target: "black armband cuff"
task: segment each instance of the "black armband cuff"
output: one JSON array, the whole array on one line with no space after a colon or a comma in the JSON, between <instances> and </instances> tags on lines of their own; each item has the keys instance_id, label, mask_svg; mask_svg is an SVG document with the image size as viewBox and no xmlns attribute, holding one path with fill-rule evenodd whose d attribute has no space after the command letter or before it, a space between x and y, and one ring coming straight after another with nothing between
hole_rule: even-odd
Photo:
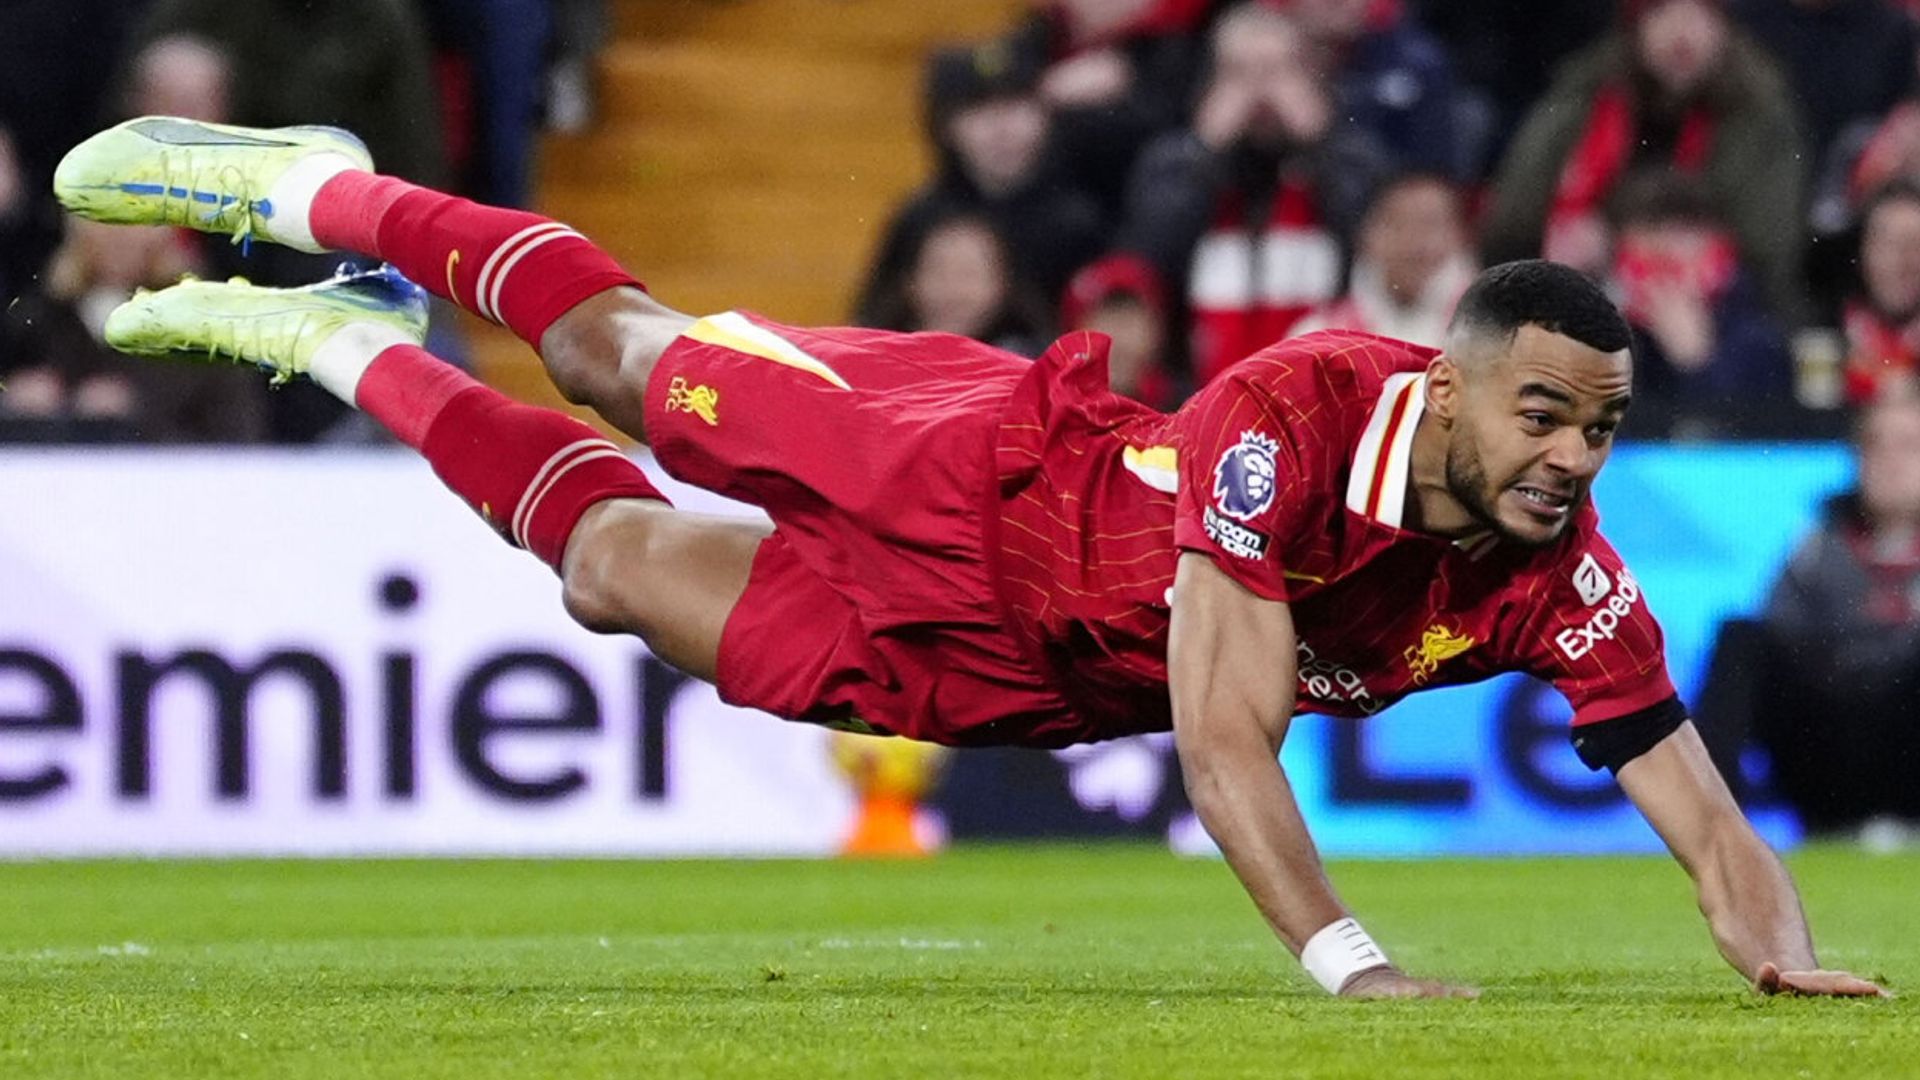
<instances>
[{"instance_id":1,"label":"black armband cuff","mask_svg":"<svg viewBox=\"0 0 1920 1080\"><path fill-rule=\"evenodd\" d=\"M1616 774L1627 763L1645 753L1680 727L1689 718L1677 695L1644 709L1615 718L1574 727L1571 731L1572 744L1581 761L1591 770L1608 769Z\"/></svg>"}]
</instances>

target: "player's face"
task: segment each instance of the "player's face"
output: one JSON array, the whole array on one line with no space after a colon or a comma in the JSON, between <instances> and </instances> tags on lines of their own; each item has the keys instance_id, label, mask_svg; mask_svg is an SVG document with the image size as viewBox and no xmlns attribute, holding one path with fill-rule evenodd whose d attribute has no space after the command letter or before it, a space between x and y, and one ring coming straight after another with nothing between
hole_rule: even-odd
<instances>
[{"instance_id":1,"label":"player's face","mask_svg":"<svg viewBox=\"0 0 1920 1080\"><path fill-rule=\"evenodd\" d=\"M1629 352L1606 353L1533 325L1520 328L1504 356L1486 358L1463 378L1446 461L1448 490L1475 519L1507 540L1529 546L1549 545L1561 535L1611 451L1614 433L1627 407L1632 376Z\"/></svg>"}]
</instances>

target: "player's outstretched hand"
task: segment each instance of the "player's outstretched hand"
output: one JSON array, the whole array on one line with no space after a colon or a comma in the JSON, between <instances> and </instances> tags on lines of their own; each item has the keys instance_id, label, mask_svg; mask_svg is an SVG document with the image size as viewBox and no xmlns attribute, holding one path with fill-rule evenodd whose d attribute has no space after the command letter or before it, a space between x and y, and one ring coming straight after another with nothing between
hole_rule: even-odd
<instances>
[{"instance_id":1,"label":"player's outstretched hand","mask_svg":"<svg viewBox=\"0 0 1920 1080\"><path fill-rule=\"evenodd\" d=\"M1775 964L1770 962L1762 964L1755 978L1754 987L1757 992L1770 995L1777 994L1848 997L1891 997L1890 993L1876 984L1843 971L1825 970L1783 971Z\"/></svg>"},{"instance_id":2,"label":"player's outstretched hand","mask_svg":"<svg viewBox=\"0 0 1920 1080\"><path fill-rule=\"evenodd\" d=\"M1371 999L1402 998L1478 998L1480 991L1475 988L1410 977L1392 967L1380 967L1359 973L1348 980L1340 989L1339 996L1348 998Z\"/></svg>"}]
</instances>

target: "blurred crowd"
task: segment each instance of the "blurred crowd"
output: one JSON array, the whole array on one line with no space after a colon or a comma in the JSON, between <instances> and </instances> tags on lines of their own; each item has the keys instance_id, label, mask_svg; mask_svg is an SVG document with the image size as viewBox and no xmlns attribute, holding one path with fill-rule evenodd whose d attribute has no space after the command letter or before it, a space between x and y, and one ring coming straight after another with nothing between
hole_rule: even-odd
<instances>
[{"instance_id":1,"label":"blurred crowd","mask_svg":"<svg viewBox=\"0 0 1920 1080\"><path fill-rule=\"evenodd\" d=\"M938 49L926 63L924 117L938 167L891 215L850 317L867 326L955 331L1032 355L1063 330L1096 329L1113 337L1116 388L1167 408L1238 359L1290 333L1345 326L1436 345L1457 296L1480 265L1538 254L1572 264L1608 283L1637 329L1640 382L1632 436L1698 438L1842 433L1839 407L1915 381L1920 347L1920 0L1041 0L996 38ZM542 126L581 127L593 116L592 57L608 34L601 0L0 0L0 294L10 301L0 325L0 436L303 442L368 437L328 396L303 387L267 395L243 375L134 367L97 344L103 314L134 287L240 271L239 251L215 238L100 233L62 220L45 191L59 154L106 121L153 112L251 124L338 123L363 135L384 171L502 205L526 205L533 185L534 141ZM266 248L249 253L244 270L262 283L308 282L334 268L315 258ZM432 347L458 361L461 343L443 335Z\"/></svg>"},{"instance_id":2,"label":"blurred crowd","mask_svg":"<svg viewBox=\"0 0 1920 1080\"><path fill-rule=\"evenodd\" d=\"M106 228L62 217L50 194L51 174L64 151L103 125L136 115L165 114L252 125L333 124L362 136L383 171L497 204L525 206L533 189L534 141L542 128L578 129L594 112L591 58L607 36L604 0L0 0L0 258L0 383L0 441L280 442L355 441L376 437L370 428L324 392L299 384L272 393L248 371L129 362L100 343L106 314L136 288L169 285L185 273L245 276L261 284L305 284L333 272L336 261L263 244L244 253L225 239L161 229ZM458 363L465 353L458 337L442 328L430 346Z\"/></svg>"},{"instance_id":3,"label":"blurred crowd","mask_svg":"<svg viewBox=\"0 0 1920 1080\"><path fill-rule=\"evenodd\" d=\"M1045 0L997 39L940 49L926 66L925 117L938 171L895 212L874 257L854 317L869 326L953 331L1031 353L1057 332L1091 327L1115 338L1115 387L1165 407L1265 343L1311 329L1348 326L1436 346L1457 296L1480 265L1537 255L1573 264L1608 284L1636 328L1640 386L1629 434L1640 437L1712 438L1844 432L1838 408L1914 382L1920 335L1920 4L1864 0Z\"/></svg>"}]
</instances>

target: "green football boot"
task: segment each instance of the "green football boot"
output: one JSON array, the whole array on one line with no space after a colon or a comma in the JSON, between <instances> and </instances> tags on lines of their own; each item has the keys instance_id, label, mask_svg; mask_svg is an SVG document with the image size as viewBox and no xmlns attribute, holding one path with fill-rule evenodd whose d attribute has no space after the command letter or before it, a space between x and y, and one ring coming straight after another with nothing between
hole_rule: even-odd
<instances>
[{"instance_id":1,"label":"green football boot","mask_svg":"<svg viewBox=\"0 0 1920 1080\"><path fill-rule=\"evenodd\" d=\"M166 117L145 117L121 123L89 138L68 152L55 170L54 191L61 204L74 213L103 223L183 226L205 232L232 234L237 244L258 238L313 252L324 250L313 238L306 223L307 205L320 184L344 167L371 171L374 165L365 144L346 130L317 126L258 129Z\"/></svg>"},{"instance_id":2,"label":"green football boot","mask_svg":"<svg viewBox=\"0 0 1920 1080\"><path fill-rule=\"evenodd\" d=\"M106 341L117 350L137 355L169 356L254 364L272 372L275 385L309 372L316 352L345 331L344 343L363 352L399 343L422 344L427 330L426 293L388 265L374 270L341 274L324 282L295 288L271 288L253 285L241 279L224 282L189 280L155 292L142 291L110 313L105 329Z\"/></svg>"}]
</instances>

